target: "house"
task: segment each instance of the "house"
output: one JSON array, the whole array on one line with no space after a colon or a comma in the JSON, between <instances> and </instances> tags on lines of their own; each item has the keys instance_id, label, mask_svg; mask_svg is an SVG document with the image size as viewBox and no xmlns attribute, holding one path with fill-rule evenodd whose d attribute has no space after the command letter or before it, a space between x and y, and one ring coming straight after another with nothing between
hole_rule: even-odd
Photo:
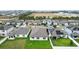
<instances>
[{"instance_id":1,"label":"house","mask_svg":"<svg viewBox=\"0 0 79 59\"><path fill-rule=\"evenodd\" d=\"M79 26L74 26L72 30L74 34L74 32L75 32L79 34Z\"/></svg>"},{"instance_id":2,"label":"house","mask_svg":"<svg viewBox=\"0 0 79 59\"><path fill-rule=\"evenodd\" d=\"M51 37L55 39L57 38L64 37L62 38L67 38L67 34L64 30L59 28L57 28L53 29L53 31L51 33Z\"/></svg>"},{"instance_id":3,"label":"house","mask_svg":"<svg viewBox=\"0 0 79 59\"><path fill-rule=\"evenodd\" d=\"M9 33L8 32L9 39L22 38L27 38L28 35L30 31L31 30L27 27L20 27L16 29Z\"/></svg>"},{"instance_id":4,"label":"house","mask_svg":"<svg viewBox=\"0 0 79 59\"><path fill-rule=\"evenodd\" d=\"M79 34L75 32L71 34L71 37L75 39L78 39L79 38Z\"/></svg>"},{"instance_id":5,"label":"house","mask_svg":"<svg viewBox=\"0 0 79 59\"><path fill-rule=\"evenodd\" d=\"M41 20L27 20L25 21L27 25L41 25L42 21L41 23Z\"/></svg>"},{"instance_id":6,"label":"house","mask_svg":"<svg viewBox=\"0 0 79 59\"><path fill-rule=\"evenodd\" d=\"M4 21L4 24L9 25L11 25L15 27L23 26L25 22L22 20L10 20L8 21Z\"/></svg>"},{"instance_id":7,"label":"house","mask_svg":"<svg viewBox=\"0 0 79 59\"><path fill-rule=\"evenodd\" d=\"M52 20L54 26L55 25L59 25L60 24L59 20Z\"/></svg>"},{"instance_id":8,"label":"house","mask_svg":"<svg viewBox=\"0 0 79 59\"><path fill-rule=\"evenodd\" d=\"M49 19L47 21L47 25L50 26L54 23Z\"/></svg>"},{"instance_id":9,"label":"house","mask_svg":"<svg viewBox=\"0 0 79 59\"><path fill-rule=\"evenodd\" d=\"M38 27L33 27L31 32L30 35L30 40L48 40L48 36L47 29L46 28Z\"/></svg>"},{"instance_id":10,"label":"house","mask_svg":"<svg viewBox=\"0 0 79 59\"><path fill-rule=\"evenodd\" d=\"M79 26L74 26L72 29L72 37L75 39L79 38Z\"/></svg>"},{"instance_id":11,"label":"house","mask_svg":"<svg viewBox=\"0 0 79 59\"><path fill-rule=\"evenodd\" d=\"M9 25L0 25L0 36L8 36L8 32L9 33L15 28L13 26Z\"/></svg>"}]
</instances>

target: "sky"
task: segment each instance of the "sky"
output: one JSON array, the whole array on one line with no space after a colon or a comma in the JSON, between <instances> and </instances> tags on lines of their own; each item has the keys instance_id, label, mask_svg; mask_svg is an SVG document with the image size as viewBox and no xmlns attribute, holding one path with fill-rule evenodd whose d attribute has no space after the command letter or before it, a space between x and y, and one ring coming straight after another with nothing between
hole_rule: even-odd
<instances>
[{"instance_id":1,"label":"sky","mask_svg":"<svg viewBox=\"0 0 79 59\"><path fill-rule=\"evenodd\" d=\"M79 1L77 0L0 0L0 10L79 10Z\"/></svg>"}]
</instances>

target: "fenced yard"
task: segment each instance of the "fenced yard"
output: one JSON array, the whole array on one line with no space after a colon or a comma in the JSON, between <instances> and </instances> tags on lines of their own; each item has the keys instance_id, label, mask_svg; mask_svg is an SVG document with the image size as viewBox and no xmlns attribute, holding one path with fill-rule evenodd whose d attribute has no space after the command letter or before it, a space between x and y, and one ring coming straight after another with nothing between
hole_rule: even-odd
<instances>
[{"instance_id":1,"label":"fenced yard","mask_svg":"<svg viewBox=\"0 0 79 59\"><path fill-rule=\"evenodd\" d=\"M41 40L36 40L32 41L28 39L30 38L17 38L13 40L7 40L3 43L0 45L0 48L3 49L51 49L52 48L49 41L47 40L44 41L44 40L39 41Z\"/></svg>"},{"instance_id":2,"label":"fenced yard","mask_svg":"<svg viewBox=\"0 0 79 59\"><path fill-rule=\"evenodd\" d=\"M14 40L8 40L1 44L0 47L0 48L5 49L3 48L8 49L17 49L21 48L19 49L24 48L26 40L24 39L16 39Z\"/></svg>"},{"instance_id":3,"label":"fenced yard","mask_svg":"<svg viewBox=\"0 0 79 59\"><path fill-rule=\"evenodd\" d=\"M3 36L0 36L0 40L4 38Z\"/></svg>"},{"instance_id":4,"label":"fenced yard","mask_svg":"<svg viewBox=\"0 0 79 59\"><path fill-rule=\"evenodd\" d=\"M70 46L73 47L71 46L76 47L76 46L70 39L66 38L59 38L57 39L51 39L54 46Z\"/></svg>"},{"instance_id":5,"label":"fenced yard","mask_svg":"<svg viewBox=\"0 0 79 59\"><path fill-rule=\"evenodd\" d=\"M25 48L30 49L51 49L52 48L49 41L47 40L43 41L45 40L33 40L35 41L31 40L33 41L28 40L27 39Z\"/></svg>"}]
</instances>

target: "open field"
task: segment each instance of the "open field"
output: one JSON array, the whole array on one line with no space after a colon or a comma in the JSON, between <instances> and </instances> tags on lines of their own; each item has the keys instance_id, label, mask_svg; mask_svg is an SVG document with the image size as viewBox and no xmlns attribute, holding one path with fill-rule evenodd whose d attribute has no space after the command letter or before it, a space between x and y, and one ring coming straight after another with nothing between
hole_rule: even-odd
<instances>
[{"instance_id":1,"label":"open field","mask_svg":"<svg viewBox=\"0 0 79 59\"><path fill-rule=\"evenodd\" d=\"M63 16L64 17L71 17L71 15L69 14L58 13L46 12L45 13L39 12L34 13L34 12L28 16L35 16L33 17L40 16L44 16L48 17L49 15L50 18L55 17ZM76 16L75 14L74 16ZM73 15L72 14L72 16L73 16Z\"/></svg>"},{"instance_id":2,"label":"open field","mask_svg":"<svg viewBox=\"0 0 79 59\"><path fill-rule=\"evenodd\" d=\"M33 17L40 16L44 16L48 17L48 16L52 17L55 16L59 16L55 13L33 13L30 15L28 16L35 16Z\"/></svg>"},{"instance_id":3,"label":"open field","mask_svg":"<svg viewBox=\"0 0 79 59\"><path fill-rule=\"evenodd\" d=\"M30 49L51 49L52 48L49 41L48 40L46 41L41 40L40 42L40 40L38 41L39 40L31 41L27 40L26 43L26 44L25 48Z\"/></svg>"},{"instance_id":4,"label":"open field","mask_svg":"<svg viewBox=\"0 0 79 59\"><path fill-rule=\"evenodd\" d=\"M54 40L52 38L52 42L54 46L76 46L71 40L67 38L68 39L62 38L61 38Z\"/></svg>"}]
</instances>

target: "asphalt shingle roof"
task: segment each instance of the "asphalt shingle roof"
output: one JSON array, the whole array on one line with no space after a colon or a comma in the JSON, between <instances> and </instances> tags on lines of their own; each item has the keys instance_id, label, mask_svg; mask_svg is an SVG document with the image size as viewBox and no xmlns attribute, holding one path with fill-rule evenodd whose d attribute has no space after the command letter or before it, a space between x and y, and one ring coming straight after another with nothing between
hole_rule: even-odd
<instances>
[{"instance_id":1,"label":"asphalt shingle roof","mask_svg":"<svg viewBox=\"0 0 79 59\"><path fill-rule=\"evenodd\" d=\"M46 28L42 28L36 27L38 28L32 28L32 30L30 36L33 37L48 37L47 30Z\"/></svg>"},{"instance_id":2,"label":"asphalt shingle roof","mask_svg":"<svg viewBox=\"0 0 79 59\"><path fill-rule=\"evenodd\" d=\"M30 29L26 27L21 27L17 29L12 31L9 33L8 34L9 36L20 35L24 35L28 33Z\"/></svg>"},{"instance_id":3,"label":"asphalt shingle roof","mask_svg":"<svg viewBox=\"0 0 79 59\"><path fill-rule=\"evenodd\" d=\"M13 26L10 25L0 25L0 30L7 30Z\"/></svg>"},{"instance_id":4,"label":"asphalt shingle roof","mask_svg":"<svg viewBox=\"0 0 79 59\"><path fill-rule=\"evenodd\" d=\"M15 34L17 35L22 34L24 35L28 33L29 32L29 28L21 27L17 29Z\"/></svg>"}]
</instances>

